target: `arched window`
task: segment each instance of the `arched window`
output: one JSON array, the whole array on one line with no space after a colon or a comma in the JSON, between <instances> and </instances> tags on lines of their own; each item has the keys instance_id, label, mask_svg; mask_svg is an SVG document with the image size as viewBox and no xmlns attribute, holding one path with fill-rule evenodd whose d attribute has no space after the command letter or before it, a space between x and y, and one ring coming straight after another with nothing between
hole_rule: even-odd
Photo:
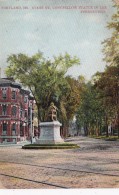
<instances>
[{"instance_id":1,"label":"arched window","mask_svg":"<svg viewBox=\"0 0 119 195\"><path fill-rule=\"evenodd\" d=\"M12 92L12 99L16 99L16 91L14 89Z\"/></svg>"},{"instance_id":2,"label":"arched window","mask_svg":"<svg viewBox=\"0 0 119 195\"><path fill-rule=\"evenodd\" d=\"M2 90L2 98L5 99L7 98L7 90L8 89L4 88Z\"/></svg>"},{"instance_id":3,"label":"arched window","mask_svg":"<svg viewBox=\"0 0 119 195\"><path fill-rule=\"evenodd\" d=\"M3 135L6 135L7 133L7 123L3 123Z\"/></svg>"},{"instance_id":4,"label":"arched window","mask_svg":"<svg viewBox=\"0 0 119 195\"><path fill-rule=\"evenodd\" d=\"M12 126L12 134L15 135L16 133L16 123L13 123Z\"/></svg>"},{"instance_id":5,"label":"arched window","mask_svg":"<svg viewBox=\"0 0 119 195\"><path fill-rule=\"evenodd\" d=\"M24 103L27 103L28 99L27 96L24 96Z\"/></svg>"},{"instance_id":6,"label":"arched window","mask_svg":"<svg viewBox=\"0 0 119 195\"><path fill-rule=\"evenodd\" d=\"M16 116L17 112L16 106L13 106L12 109L12 114L11 112L12 116Z\"/></svg>"},{"instance_id":7,"label":"arched window","mask_svg":"<svg viewBox=\"0 0 119 195\"><path fill-rule=\"evenodd\" d=\"M7 105L3 104L5 105L2 105L2 114L3 116L7 115Z\"/></svg>"}]
</instances>

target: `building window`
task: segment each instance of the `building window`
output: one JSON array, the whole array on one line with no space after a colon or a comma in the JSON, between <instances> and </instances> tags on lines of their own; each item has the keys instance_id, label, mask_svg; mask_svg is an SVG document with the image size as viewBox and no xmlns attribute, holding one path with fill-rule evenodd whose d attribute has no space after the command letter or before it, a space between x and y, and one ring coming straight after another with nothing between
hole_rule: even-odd
<instances>
[{"instance_id":1,"label":"building window","mask_svg":"<svg viewBox=\"0 0 119 195\"><path fill-rule=\"evenodd\" d=\"M16 99L16 91L14 89L12 92L12 99Z\"/></svg>"},{"instance_id":2,"label":"building window","mask_svg":"<svg viewBox=\"0 0 119 195\"><path fill-rule=\"evenodd\" d=\"M13 143L16 143L16 139L13 139Z\"/></svg>"},{"instance_id":3,"label":"building window","mask_svg":"<svg viewBox=\"0 0 119 195\"><path fill-rule=\"evenodd\" d=\"M16 123L13 123L12 126L12 135L15 135L16 133Z\"/></svg>"},{"instance_id":4,"label":"building window","mask_svg":"<svg viewBox=\"0 0 119 195\"><path fill-rule=\"evenodd\" d=\"M12 109L12 116L16 116L17 112L16 106L13 106Z\"/></svg>"},{"instance_id":5,"label":"building window","mask_svg":"<svg viewBox=\"0 0 119 195\"><path fill-rule=\"evenodd\" d=\"M22 109L22 117L26 116L25 115L25 110Z\"/></svg>"},{"instance_id":6,"label":"building window","mask_svg":"<svg viewBox=\"0 0 119 195\"><path fill-rule=\"evenodd\" d=\"M5 115L3 116L7 115L7 105L2 105L2 115Z\"/></svg>"},{"instance_id":7,"label":"building window","mask_svg":"<svg viewBox=\"0 0 119 195\"><path fill-rule=\"evenodd\" d=\"M7 98L7 90L8 89L4 88L2 90L2 98L5 99Z\"/></svg>"},{"instance_id":8,"label":"building window","mask_svg":"<svg viewBox=\"0 0 119 195\"><path fill-rule=\"evenodd\" d=\"M13 123L12 127L12 131L16 131L16 123Z\"/></svg>"},{"instance_id":9,"label":"building window","mask_svg":"<svg viewBox=\"0 0 119 195\"><path fill-rule=\"evenodd\" d=\"M8 140L5 138L3 138L3 143L6 143Z\"/></svg>"},{"instance_id":10,"label":"building window","mask_svg":"<svg viewBox=\"0 0 119 195\"><path fill-rule=\"evenodd\" d=\"M25 110L25 118L27 118L27 110Z\"/></svg>"},{"instance_id":11,"label":"building window","mask_svg":"<svg viewBox=\"0 0 119 195\"><path fill-rule=\"evenodd\" d=\"M20 136L23 136L23 126L21 122L20 125Z\"/></svg>"},{"instance_id":12,"label":"building window","mask_svg":"<svg viewBox=\"0 0 119 195\"><path fill-rule=\"evenodd\" d=\"M28 96L24 96L24 103L27 103L28 98L26 97Z\"/></svg>"},{"instance_id":13,"label":"building window","mask_svg":"<svg viewBox=\"0 0 119 195\"><path fill-rule=\"evenodd\" d=\"M3 135L6 135L7 133L7 123L3 123Z\"/></svg>"},{"instance_id":14,"label":"building window","mask_svg":"<svg viewBox=\"0 0 119 195\"><path fill-rule=\"evenodd\" d=\"M25 112L22 107L20 110L20 118L24 117Z\"/></svg>"},{"instance_id":15,"label":"building window","mask_svg":"<svg viewBox=\"0 0 119 195\"><path fill-rule=\"evenodd\" d=\"M20 109L20 118L22 118L22 109Z\"/></svg>"}]
</instances>

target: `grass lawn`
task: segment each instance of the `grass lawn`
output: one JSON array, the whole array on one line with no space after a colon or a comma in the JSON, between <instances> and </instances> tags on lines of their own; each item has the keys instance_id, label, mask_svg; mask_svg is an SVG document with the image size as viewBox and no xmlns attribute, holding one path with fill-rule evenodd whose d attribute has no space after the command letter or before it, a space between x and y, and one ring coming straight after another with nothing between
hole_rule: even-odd
<instances>
[{"instance_id":1,"label":"grass lawn","mask_svg":"<svg viewBox=\"0 0 119 195\"><path fill-rule=\"evenodd\" d=\"M69 149L77 148L81 147L76 144L68 143L63 143L61 144L29 144L22 146L22 149Z\"/></svg>"},{"instance_id":2,"label":"grass lawn","mask_svg":"<svg viewBox=\"0 0 119 195\"><path fill-rule=\"evenodd\" d=\"M97 139L102 139L108 141L117 141L118 140L119 142L119 140L118 136L110 136L106 137L106 135L101 136L91 135L93 136L89 136L89 137Z\"/></svg>"}]
</instances>

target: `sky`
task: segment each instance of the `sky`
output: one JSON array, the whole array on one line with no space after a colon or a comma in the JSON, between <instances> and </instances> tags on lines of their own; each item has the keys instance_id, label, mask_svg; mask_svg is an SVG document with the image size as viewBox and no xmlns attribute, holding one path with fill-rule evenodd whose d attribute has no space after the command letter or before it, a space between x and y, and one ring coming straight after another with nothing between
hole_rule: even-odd
<instances>
[{"instance_id":1,"label":"sky","mask_svg":"<svg viewBox=\"0 0 119 195\"><path fill-rule=\"evenodd\" d=\"M43 52L46 58L52 58L54 55L57 56L66 52L73 56L77 56L80 60L80 66L74 66L67 72L74 77L76 77L80 75L84 75L87 80L91 79L91 76L98 71L103 71L105 66L105 62L103 60L103 55L102 50L103 46L101 43L107 38L111 36L111 32L106 28L107 24L111 19L111 17L114 11L112 0L0 0L0 65L2 69L2 77L4 77L4 71L7 66L7 57L12 54L24 53L30 56L33 55L39 51Z\"/></svg>"}]
</instances>

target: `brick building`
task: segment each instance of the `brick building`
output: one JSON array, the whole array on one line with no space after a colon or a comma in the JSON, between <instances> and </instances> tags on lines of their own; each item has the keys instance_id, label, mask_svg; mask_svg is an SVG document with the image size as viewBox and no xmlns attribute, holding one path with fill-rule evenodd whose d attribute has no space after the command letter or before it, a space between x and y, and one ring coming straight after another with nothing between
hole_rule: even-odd
<instances>
[{"instance_id":1,"label":"brick building","mask_svg":"<svg viewBox=\"0 0 119 195\"><path fill-rule=\"evenodd\" d=\"M30 92L27 90L22 89L22 86L18 83L15 82L11 79L1 79L0 77L0 143L15 143L26 140L31 139L29 138L33 135L32 128L33 110L34 102L33 97L30 96Z\"/></svg>"}]
</instances>

